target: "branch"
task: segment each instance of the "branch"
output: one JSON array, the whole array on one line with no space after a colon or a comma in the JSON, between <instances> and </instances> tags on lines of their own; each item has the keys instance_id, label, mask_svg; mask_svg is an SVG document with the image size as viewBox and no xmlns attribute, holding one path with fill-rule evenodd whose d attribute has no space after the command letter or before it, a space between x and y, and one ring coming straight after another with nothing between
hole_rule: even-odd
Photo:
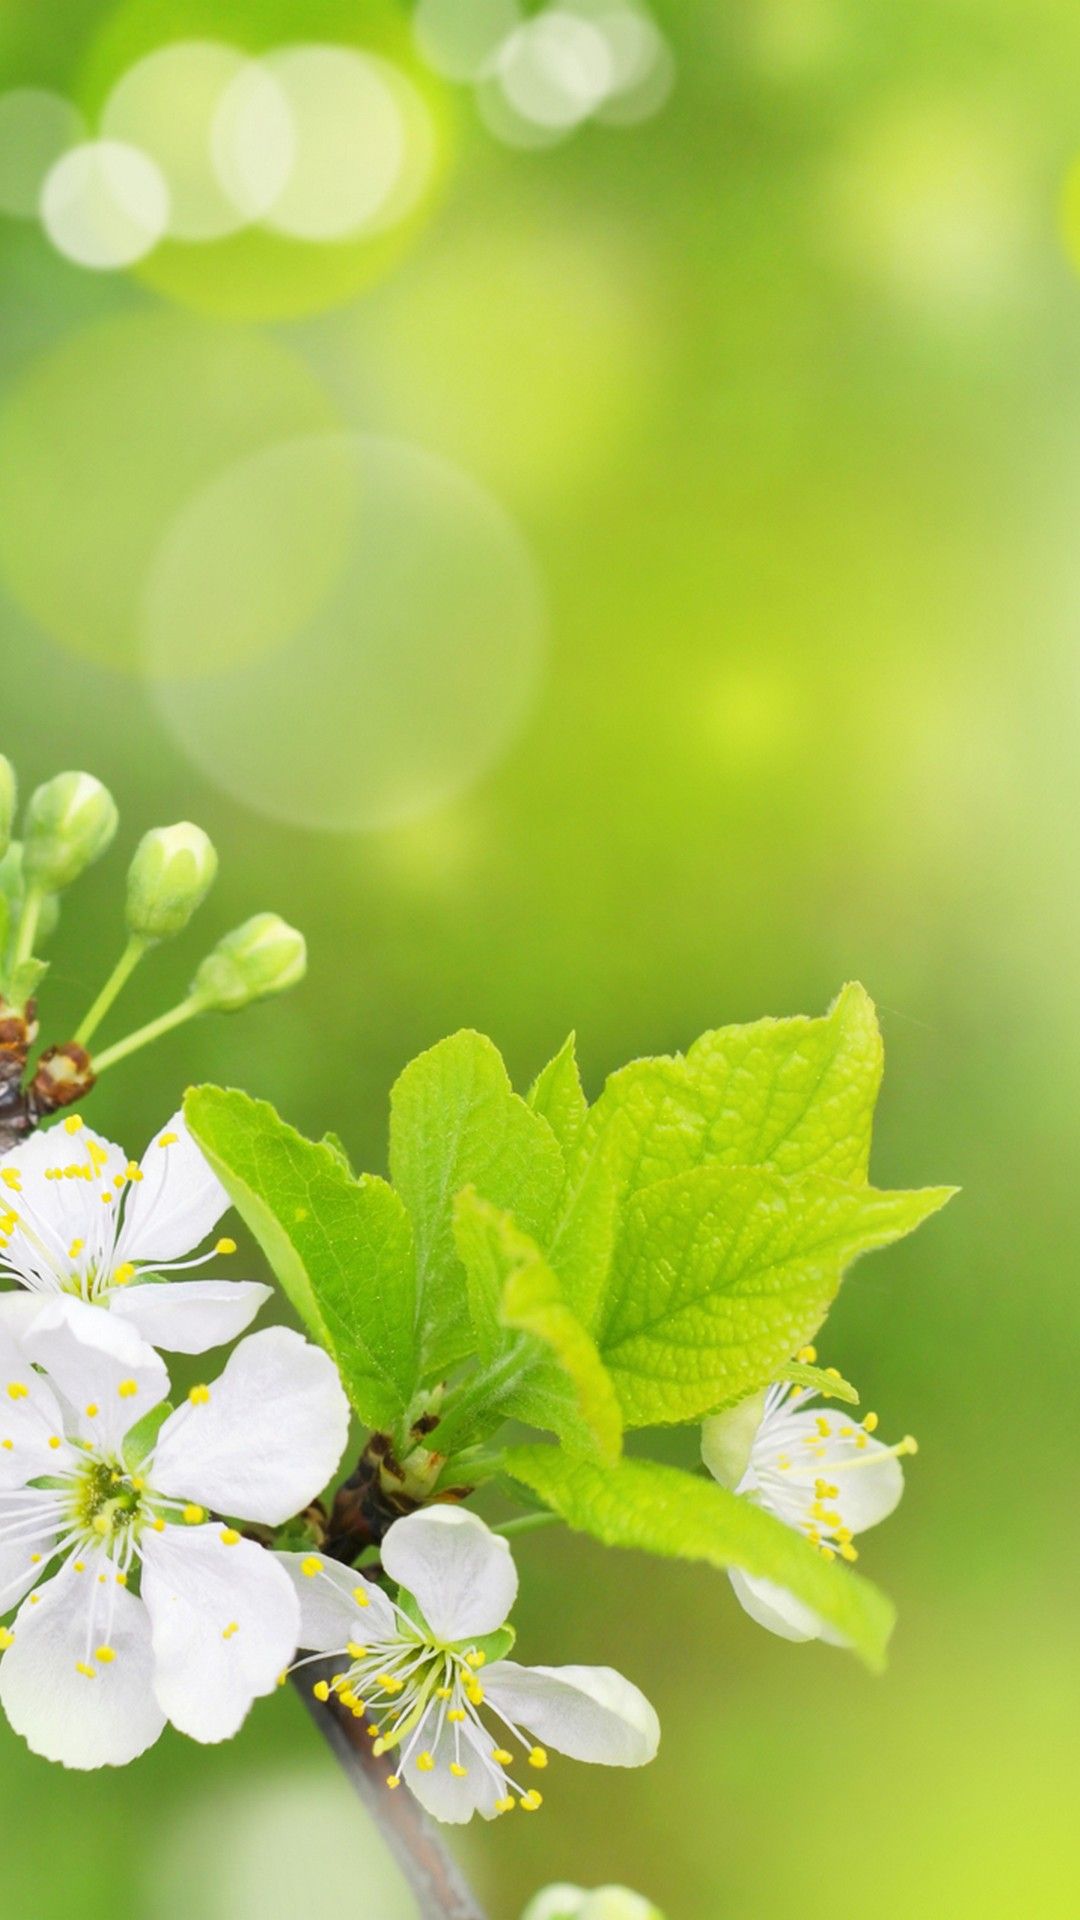
<instances>
[{"instance_id":1,"label":"branch","mask_svg":"<svg viewBox=\"0 0 1080 1920\"><path fill-rule=\"evenodd\" d=\"M375 1758L364 1724L338 1705L333 1695L325 1705L312 1695L313 1679L329 1679L336 1668L334 1659L308 1664L291 1677L307 1709L403 1873L418 1905L420 1920L485 1920L485 1915L433 1823L407 1788L393 1792L385 1786L393 1764L388 1757Z\"/></svg>"}]
</instances>

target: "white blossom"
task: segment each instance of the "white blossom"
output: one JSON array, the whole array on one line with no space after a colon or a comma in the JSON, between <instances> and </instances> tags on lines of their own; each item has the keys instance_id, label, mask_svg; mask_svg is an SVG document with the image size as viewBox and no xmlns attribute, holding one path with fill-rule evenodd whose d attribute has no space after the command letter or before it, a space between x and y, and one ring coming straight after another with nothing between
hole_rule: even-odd
<instances>
[{"instance_id":1,"label":"white blossom","mask_svg":"<svg viewBox=\"0 0 1080 1920\"><path fill-rule=\"evenodd\" d=\"M0 1161L0 1274L17 1281L20 1291L0 1293L0 1323L18 1340L45 1302L90 1304L123 1319L152 1348L198 1355L243 1333L271 1289L258 1282L216 1279L162 1281L162 1277L236 1251L233 1241L223 1238L205 1255L188 1258L211 1232L230 1203L178 1112L154 1138L140 1164L130 1160L120 1147L100 1137L76 1115L31 1136Z\"/></svg>"},{"instance_id":2,"label":"white blossom","mask_svg":"<svg viewBox=\"0 0 1080 1920\"><path fill-rule=\"evenodd\" d=\"M517 1575L507 1543L470 1511L437 1505L392 1523L381 1546L382 1568L401 1590L396 1602L370 1581L319 1554L279 1556L291 1575L301 1602L301 1644L319 1654L333 1653L344 1665L330 1682L316 1682L315 1693L325 1701L333 1690L340 1705L371 1724L375 1754L394 1754L391 1788L404 1781L430 1813L444 1822L465 1823L477 1812L489 1819L516 1807L535 1812L543 1800L536 1782L548 1764L548 1747L578 1760L614 1766L641 1766L655 1756L660 1734L655 1711L639 1690L615 1671L601 1667L523 1667L505 1658L514 1637L504 1626L517 1594Z\"/></svg>"},{"instance_id":3,"label":"white blossom","mask_svg":"<svg viewBox=\"0 0 1080 1920\"><path fill-rule=\"evenodd\" d=\"M876 1439L877 1415L869 1413L859 1422L846 1406L815 1406L815 1390L782 1384L705 1421L702 1434L702 1459L718 1481L768 1511L786 1525L804 1534L826 1559L857 1560L856 1536L892 1514L904 1491L900 1457L917 1451L911 1435L890 1447ZM804 1603L773 1582L731 1568L729 1576L739 1602L757 1622L780 1636L796 1642L816 1638L844 1645L839 1635ZM816 1357L810 1348L799 1359Z\"/></svg>"},{"instance_id":4,"label":"white blossom","mask_svg":"<svg viewBox=\"0 0 1080 1920\"><path fill-rule=\"evenodd\" d=\"M122 1319L80 1302L45 1305L20 1348L0 1329L0 1614L22 1602L12 1627L0 1629L0 1705L35 1753L77 1769L127 1763L155 1741L167 1720L198 1741L215 1742L235 1734L254 1699L272 1690L298 1646L300 1611L294 1588L273 1553L240 1535L233 1519L279 1525L320 1493L339 1461L348 1432L348 1407L331 1359L292 1331L275 1327L243 1339L214 1383L195 1387L154 1433L153 1411L162 1409L170 1386L164 1365Z\"/></svg>"}]
</instances>

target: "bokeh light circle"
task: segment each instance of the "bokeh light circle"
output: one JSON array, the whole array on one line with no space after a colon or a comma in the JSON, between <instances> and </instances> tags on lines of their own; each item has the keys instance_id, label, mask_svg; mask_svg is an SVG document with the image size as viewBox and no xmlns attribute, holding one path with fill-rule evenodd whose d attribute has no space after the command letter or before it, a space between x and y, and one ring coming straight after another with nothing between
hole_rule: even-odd
<instances>
[{"instance_id":1,"label":"bokeh light circle","mask_svg":"<svg viewBox=\"0 0 1080 1920\"><path fill-rule=\"evenodd\" d=\"M272 207L284 189L295 164L295 128L285 92L262 60L246 60L233 76L217 100L210 129L209 147L218 184L240 220L258 220Z\"/></svg>"},{"instance_id":2,"label":"bokeh light circle","mask_svg":"<svg viewBox=\"0 0 1080 1920\"><path fill-rule=\"evenodd\" d=\"M516 0L419 0L413 18L413 33L418 50L428 65L446 79L459 82L475 80L485 72L507 37L521 22L521 10Z\"/></svg>"},{"instance_id":3,"label":"bokeh light circle","mask_svg":"<svg viewBox=\"0 0 1080 1920\"><path fill-rule=\"evenodd\" d=\"M7 394L0 416L0 571L14 598L44 630L79 653L115 670L138 666L138 612L147 566L180 507L212 478L249 454L287 437L327 431L340 423L320 383L303 363L270 335L237 327L226 328L174 311L152 309L129 313L78 332L32 362Z\"/></svg>"},{"instance_id":4,"label":"bokeh light circle","mask_svg":"<svg viewBox=\"0 0 1080 1920\"><path fill-rule=\"evenodd\" d=\"M183 40L162 46L134 64L118 81L105 103L100 124L106 137L140 149L155 162L167 182L170 199L169 233L175 238L191 242L218 239L237 230L251 214L227 195L215 165L213 135L218 108L229 87L253 65L242 51L221 41Z\"/></svg>"},{"instance_id":5,"label":"bokeh light circle","mask_svg":"<svg viewBox=\"0 0 1080 1920\"><path fill-rule=\"evenodd\" d=\"M40 208L43 225L53 245L70 260L83 267L104 271L128 267L148 254L166 233L169 217L169 192L164 176L152 160L136 148L115 140L86 142L66 152L49 171L42 186Z\"/></svg>"},{"instance_id":6,"label":"bokeh light circle","mask_svg":"<svg viewBox=\"0 0 1080 1920\"><path fill-rule=\"evenodd\" d=\"M370 230L383 214L406 170L407 132L395 90L387 80L387 63L352 48L313 45L282 48L267 56L264 65L283 92L292 121L292 163L280 189L264 216L267 225L290 237L312 241L340 241Z\"/></svg>"},{"instance_id":7,"label":"bokeh light circle","mask_svg":"<svg viewBox=\"0 0 1080 1920\"><path fill-rule=\"evenodd\" d=\"M535 16L509 36L496 59L499 83L512 111L542 128L573 128L585 120L608 94L613 80L613 56L604 35L593 22L579 15L553 7Z\"/></svg>"},{"instance_id":8,"label":"bokeh light circle","mask_svg":"<svg viewBox=\"0 0 1080 1920\"><path fill-rule=\"evenodd\" d=\"M56 161L69 149L85 141L86 126L77 108L61 95L41 88L15 88L0 96L0 212L22 218L37 218L43 182Z\"/></svg>"},{"instance_id":9,"label":"bokeh light circle","mask_svg":"<svg viewBox=\"0 0 1080 1920\"><path fill-rule=\"evenodd\" d=\"M407 442L374 436L334 434L296 440L256 456L177 515L150 574L144 606L144 654L152 698L173 737L208 780L263 815L310 828L377 831L422 818L465 792L505 753L533 707L547 643L544 598L534 562L517 526L498 503L460 469ZM352 492L345 557L318 609L276 650L197 678L171 679L170 668L185 638L184 606L204 602L222 550L222 515L235 512L251 553L255 534L244 501L255 491L269 504L276 485L293 494L302 482L315 510L324 493L340 512L343 463L349 470ZM239 582L226 583L234 618L246 620L236 596L247 587L262 605L263 590L247 565ZM272 510L264 539L268 553L274 535Z\"/></svg>"}]
</instances>

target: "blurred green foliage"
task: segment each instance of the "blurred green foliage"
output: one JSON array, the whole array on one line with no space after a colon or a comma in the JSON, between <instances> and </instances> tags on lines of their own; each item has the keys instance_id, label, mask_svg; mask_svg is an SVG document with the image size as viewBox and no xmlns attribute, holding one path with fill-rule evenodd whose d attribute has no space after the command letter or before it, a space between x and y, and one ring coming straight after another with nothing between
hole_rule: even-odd
<instances>
[{"instance_id":1,"label":"blurred green foliage","mask_svg":"<svg viewBox=\"0 0 1080 1920\"><path fill-rule=\"evenodd\" d=\"M126 634L110 654L41 628L0 578L5 747L25 788L65 766L89 766L122 804L116 849L67 900L48 987L51 1035L73 1029L123 942L123 862L150 825L197 820L221 851L221 878L189 939L155 953L103 1041L180 997L194 959L235 921L266 906L304 928L312 969L302 991L241 1018L199 1023L107 1077L91 1108L96 1125L138 1150L185 1086L203 1078L271 1099L308 1134L339 1131L357 1164L384 1170L386 1089L408 1056L460 1024L495 1036L524 1084L574 1026L588 1087L632 1054L685 1044L706 1026L768 1012L821 1011L844 978L861 977L877 1000L887 1039L874 1177L891 1187L951 1179L965 1190L931 1235L880 1255L847 1284L822 1351L921 1451L894 1524L868 1542L863 1565L901 1604L890 1672L879 1682L822 1647L787 1647L758 1631L732 1601L725 1579L611 1555L554 1533L523 1541L522 1658L604 1660L627 1671L656 1698L666 1728L651 1770L610 1779L554 1768L542 1819L470 1834L466 1842L496 1920L551 1878L626 1882L657 1898L673 1920L826 1920L840 1902L877 1919L1013 1920L1074 1910L1077 1570L1064 1522L1076 1504L1075 1166L1080 1023L1070 957L1076 952L1080 295L1059 230L1061 186L1080 142L1075 83L1080 18L1059 0L739 0L738 6L657 6L679 58L672 101L655 120L629 132L590 129L537 156L502 149L475 122L466 97L439 98L446 143L439 204L361 292L294 318L250 316L251 332L190 320L208 332L188 430L176 393L159 396L167 446L187 440L184 490L261 442L257 369L274 358L287 368L272 407L298 432L323 411L350 427L403 436L455 462L515 515L547 584L552 628L547 680L516 743L462 798L411 825L364 836L261 821L182 757L145 683L132 670ZM13 1920L170 1920L182 1890L213 1920L293 1912L285 1878L264 1870L250 1788L277 1834L293 1804L311 1886L351 1844L350 1812L303 1715L285 1692L255 1713L233 1746L203 1751L172 1736L119 1778L64 1776L0 1729L6 1912ZM89 99L161 23L161 37L208 30L363 39L365 8L280 0L142 2L138 47L104 0L8 0L0 19L3 85L50 84ZM1 409L42 354L144 313L150 326L174 326L154 268L132 277L85 274L53 255L30 224L0 227ZM108 457L114 434L130 458L132 555L144 553L159 397L143 375L126 398L121 377L98 421L114 533L83 565L90 627L124 585L124 462ZM367 1839L356 1829L351 1911L396 1920L390 1892L365 1894ZM242 1838L258 1900L213 1863ZM31 529L36 552L66 561L63 519ZM239 361L240 415L212 369ZM296 730L327 724L297 683ZM313 1782L333 1813L308 1846ZM42 416L51 459L63 454L64 419ZM348 752L348 711L326 752Z\"/></svg>"}]
</instances>

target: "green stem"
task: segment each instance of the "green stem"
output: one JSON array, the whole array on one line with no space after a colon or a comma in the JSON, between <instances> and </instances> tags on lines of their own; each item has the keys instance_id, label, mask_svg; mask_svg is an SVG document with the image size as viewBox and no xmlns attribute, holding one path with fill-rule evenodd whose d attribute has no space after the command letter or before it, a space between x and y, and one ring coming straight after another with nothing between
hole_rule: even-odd
<instances>
[{"instance_id":1,"label":"green stem","mask_svg":"<svg viewBox=\"0 0 1080 1920\"><path fill-rule=\"evenodd\" d=\"M522 1364L522 1350L525 1343L521 1341L491 1366L472 1375L450 1398L433 1436L433 1442L440 1453L450 1455L459 1435L482 1407L492 1411L499 1399L523 1377L532 1364L529 1360Z\"/></svg>"},{"instance_id":2,"label":"green stem","mask_svg":"<svg viewBox=\"0 0 1080 1920\"><path fill-rule=\"evenodd\" d=\"M132 934L116 965L74 1035L75 1042L85 1047L147 951L149 943L142 937Z\"/></svg>"},{"instance_id":3,"label":"green stem","mask_svg":"<svg viewBox=\"0 0 1080 1920\"><path fill-rule=\"evenodd\" d=\"M96 1075L172 1030L203 1011L205 1004L200 996L192 995L165 1014L148 1023L94 1058L93 1067Z\"/></svg>"},{"instance_id":4,"label":"green stem","mask_svg":"<svg viewBox=\"0 0 1080 1920\"><path fill-rule=\"evenodd\" d=\"M514 1537L554 1524L562 1524L562 1516L550 1511L542 1511L517 1517L493 1526L490 1530L505 1537Z\"/></svg>"},{"instance_id":5,"label":"green stem","mask_svg":"<svg viewBox=\"0 0 1080 1920\"><path fill-rule=\"evenodd\" d=\"M30 885L25 891L12 954L11 968L12 972L31 957L44 895L41 887Z\"/></svg>"}]
</instances>

